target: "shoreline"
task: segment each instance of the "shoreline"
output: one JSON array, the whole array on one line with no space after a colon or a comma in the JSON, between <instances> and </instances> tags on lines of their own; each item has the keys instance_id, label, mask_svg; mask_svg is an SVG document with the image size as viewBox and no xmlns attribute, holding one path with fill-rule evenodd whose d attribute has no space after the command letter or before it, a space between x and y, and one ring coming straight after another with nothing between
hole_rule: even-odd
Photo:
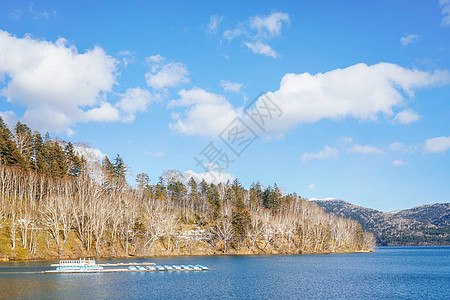
<instances>
[{"instance_id":1,"label":"shoreline","mask_svg":"<svg viewBox=\"0 0 450 300\"><path fill-rule=\"evenodd\" d=\"M375 252L375 250L359 250L357 251L338 251L334 252L302 253L265 253L257 254L253 253L249 254L235 254L231 253L215 254L201 254L181 255L177 254L171 255L170 254L164 255L138 256L139 255L125 256L114 256L116 257L106 256L102 257L102 256L95 257L96 261L97 260L127 259L136 259L159 258L184 257L211 257L215 256L219 257L224 256L279 256L286 255L284 256L307 255L316 255L339 254L347 254L364 253L368 253ZM72 258L64 257L59 259L57 258L52 258L24 259L6 259L4 258L0 259L0 263L17 262L39 262L56 261L68 259L79 259L77 258Z\"/></svg>"},{"instance_id":2,"label":"shoreline","mask_svg":"<svg viewBox=\"0 0 450 300\"><path fill-rule=\"evenodd\" d=\"M346 254L367 253L376 252L377 249L382 248L423 248L446 247L450 247L450 245L428 245L420 246L403 245L399 246L395 245L391 246L378 246L371 250L340 251L309 252L297 253L206 253L190 254L186 253L176 254L165 254L143 255L128 255L108 256L82 255L78 257L73 256L62 256L59 258L55 257L43 258L29 258L23 259L19 258L5 257L0 257L0 263L19 262L41 262L56 261L68 259L77 259L81 257L94 257L95 259L106 260L111 260L122 259L126 260L135 259L160 258L183 257L191 257L234 256L278 256L285 255L289 256L294 255L315 255L338 254Z\"/></svg>"}]
</instances>

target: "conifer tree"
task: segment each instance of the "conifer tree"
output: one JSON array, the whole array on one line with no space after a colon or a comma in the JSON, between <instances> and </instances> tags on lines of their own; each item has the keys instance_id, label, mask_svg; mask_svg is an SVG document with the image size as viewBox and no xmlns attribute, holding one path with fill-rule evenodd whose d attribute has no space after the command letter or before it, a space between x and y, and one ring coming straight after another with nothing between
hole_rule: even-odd
<instances>
[{"instance_id":1,"label":"conifer tree","mask_svg":"<svg viewBox=\"0 0 450 300\"><path fill-rule=\"evenodd\" d=\"M209 191L209 186L203 178L202 181L200 183L200 192L202 196L202 197L206 197Z\"/></svg>"},{"instance_id":2,"label":"conifer tree","mask_svg":"<svg viewBox=\"0 0 450 300\"><path fill-rule=\"evenodd\" d=\"M122 185L125 183L126 179L126 170L127 172L126 166L122 158L121 158L119 154L116 155L115 161L113 165L115 172L115 176L121 186Z\"/></svg>"},{"instance_id":3,"label":"conifer tree","mask_svg":"<svg viewBox=\"0 0 450 300\"><path fill-rule=\"evenodd\" d=\"M48 152L48 148L46 143L45 145L42 137L39 132L35 132L33 136L32 156L32 160L31 167L36 171L41 174L47 174L49 173L49 169L50 167L47 161Z\"/></svg>"},{"instance_id":4,"label":"conifer tree","mask_svg":"<svg viewBox=\"0 0 450 300\"><path fill-rule=\"evenodd\" d=\"M109 190L113 189L115 185L114 183L115 179L115 169L108 156L105 156L102 162L103 174L104 172L103 179L103 184L102 182L103 187Z\"/></svg>"},{"instance_id":5,"label":"conifer tree","mask_svg":"<svg viewBox=\"0 0 450 300\"><path fill-rule=\"evenodd\" d=\"M156 194L157 198L162 199L160 200L165 200L166 198L166 187L164 183L164 179L163 176L160 176L158 182L156 186Z\"/></svg>"},{"instance_id":6,"label":"conifer tree","mask_svg":"<svg viewBox=\"0 0 450 300\"><path fill-rule=\"evenodd\" d=\"M246 239L247 233L251 225L251 218L250 214L245 205L244 200L244 189L241 185L238 179L235 179L232 185L232 188L234 196L234 206L232 214L232 220L233 230L236 240L239 244Z\"/></svg>"},{"instance_id":7,"label":"conifer tree","mask_svg":"<svg viewBox=\"0 0 450 300\"><path fill-rule=\"evenodd\" d=\"M262 204L262 200L263 194L260 182L258 180L256 183L252 183L249 191L250 195L250 202L254 205L260 205Z\"/></svg>"},{"instance_id":8,"label":"conifer tree","mask_svg":"<svg viewBox=\"0 0 450 300\"><path fill-rule=\"evenodd\" d=\"M190 195L192 199L196 199L198 196L198 187L197 183L193 177L190 177L189 182L188 180L189 195Z\"/></svg>"},{"instance_id":9,"label":"conifer tree","mask_svg":"<svg viewBox=\"0 0 450 300\"><path fill-rule=\"evenodd\" d=\"M213 209L212 215L212 219L215 220L219 217L220 213L220 208L221 206L220 199L217 187L215 184L211 183L209 187L209 190L207 194L206 199Z\"/></svg>"},{"instance_id":10,"label":"conifer tree","mask_svg":"<svg viewBox=\"0 0 450 300\"><path fill-rule=\"evenodd\" d=\"M65 151L65 152L67 164L67 172L69 176L76 177L81 173L83 165L83 161L75 152L73 144L70 142L66 144Z\"/></svg>"},{"instance_id":11,"label":"conifer tree","mask_svg":"<svg viewBox=\"0 0 450 300\"><path fill-rule=\"evenodd\" d=\"M58 177L60 178L64 177L67 173L68 166L67 166L65 153L60 145L60 143L56 138L53 142L49 141L49 145L50 149L49 155L47 158L50 163L50 175L54 177Z\"/></svg>"},{"instance_id":12,"label":"conifer tree","mask_svg":"<svg viewBox=\"0 0 450 300\"><path fill-rule=\"evenodd\" d=\"M21 167L26 168L26 164L25 160L20 152L17 148L13 140L13 136L11 132L2 118L0 116L0 162L5 165L11 166L13 165L17 165Z\"/></svg>"}]
</instances>

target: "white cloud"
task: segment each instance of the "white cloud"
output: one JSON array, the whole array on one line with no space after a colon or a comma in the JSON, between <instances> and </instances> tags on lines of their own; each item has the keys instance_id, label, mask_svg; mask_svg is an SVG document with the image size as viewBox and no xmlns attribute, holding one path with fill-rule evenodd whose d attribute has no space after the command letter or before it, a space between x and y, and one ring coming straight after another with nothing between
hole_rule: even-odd
<instances>
[{"instance_id":1,"label":"white cloud","mask_svg":"<svg viewBox=\"0 0 450 300\"><path fill-rule=\"evenodd\" d=\"M316 188L315 184L310 184L306 187L311 190L315 190Z\"/></svg>"},{"instance_id":2,"label":"white cloud","mask_svg":"<svg viewBox=\"0 0 450 300\"><path fill-rule=\"evenodd\" d=\"M274 117L266 122L264 130L269 134L279 135L296 126L303 123L313 123L324 119L341 120L350 117L367 121L376 121L380 115L392 118L394 108L405 105L405 94L414 97L414 91L421 88L450 83L450 75L445 71L428 72L406 69L394 64L382 63L370 66L361 63L344 69L339 69L313 75L308 73L284 75L281 81L280 87L277 91L267 93L256 102L255 106L264 107L267 97L282 110L278 117ZM179 114L176 118L177 122L171 124L171 128L190 135L209 135L216 136L237 116L244 118L243 107L235 107L222 96L210 93L198 88L179 91L180 99L171 102L169 106L178 106L188 108L185 112L184 120ZM401 113L398 118L405 122L405 118Z\"/></svg>"},{"instance_id":3,"label":"white cloud","mask_svg":"<svg viewBox=\"0 0 450 300\"><path fill-rule=\"evenodd\" d=\"M121 111L125 113L125 117L123 119L124 122L130 122L134 120L136 112L145 112L147 109L147 107L152 100L152 96L148 90L137 87L138 88L129 88L125 93L120 101L116 105Z\"/></svg>"},{"instance_id":4,"label":"white cloud","mask_svg":"<svg viewBox=\"0 0 450 300\"><path fill-rule=\"evenodd\" d=\"M389 150L393 151L397 151L405 153L413 153L417 151L418 147L418 145L407 145L403 143L399 142L394 142L389 146Z\"/></svg>"},{"instance_id":5,"label":"white cloud","mask_svg":"<svg viewBox=\"0 0 450 300\"><path fill-rule=\"evenodd\" d=\"M127 68L129 64L134 62L135 60L135 56L134 58L133 53L127 50L122 50L117 53L117 55L121 57L121 61L125 69Z\"/></svg>"},{"instance_id":6,"label":"white cloud","mask_svg":"<svg viewBox=\"0 0 450 300\"><path fill-rule=\"evenodd\" d=\"M18 120L17 116L16 115L13 111L0 111L0 115L3 119L6 124L11 130L12 127L13 129L16 124Z\"/></svg>"},{"instance_id":7,"label":"white cloud","mask_svg":"<svg viewBox=\"0 0 450 300\"><path fill-rule=\"evenodd\" d=\"M249 48L253 53L268 56L274 58L280 57L279 56L279 54L274 51L270 46L261 42L253 42L255 43L247 42L242 43Z\"/></svg>"},{"instance_id":8,"label":"white cloud","mask_svg":"<svg viewBox=\"0 0 450 300\"><path fill-rule=\"evenodd\" d=\"M449 26L450 24L450 0L439 0L439 3L441 7L443 17L442 19L442 23L440 23L444 26Z\"/></svg>"},{"instance_id":9,"label":"white cloud","mask_svg":"<svg viewBox=\"0 0 450 300\"><path fill-rule=\"evenodd\" d=\"M85 112L85 119L87 122L91 121L100 122L111 122L120 120L120 112L108 102L103 102L99 107L88 110L90 111Z\"/></svg>"},{"instance_id":10,"label":"white cloud","mask_svg":"<svg viewBox=\"0 0 450 300\"><path fill-rule=\"evenodd\" d=\"M404 166L408 165L408 163L404 161L400 160L396 160L392 162L392 165L395 166Z\"/></svg>"},{"instance_id":11,"label":"white cloud","mask_svg":"<svg viewBox=\"0 0 450 300\"><path fill-rule=\"evenodd\" d=\"M145 154L152 157L161 157L165 156L165 152L158 152L154 153L147 151L145 151Z\"/></svg>"},{"instance_id":12,"label":"white cloud","mask_svg":"<svg viewBox=\"0 0 450 300\"><path fill-rule=\"evenodd\" d=\"M230 58L230 56L225 54L217 54L227 60L231 59Z\"/></svg>"},{"instance_id":13,"label":"white cloud","mask_svg":"<svg viewBox=\"0 0 450 300\"><path fill-rule=\"evenodd\" d=\"M323 149L315 153L304 153L301 157L302 162L306 162L314 159L318 159L320 160L325 159L329 159L336 160L338 157L339 151L326 145Z\"/></svg>"},{"instance_id":14,"label":"white cloud","mask_svg":"<svg viewBox=\"0 0 450 300\"><path fill-rule=\"evenodd\" d=\"M181 178L178 179L186 184L189 181L191 177L198 183L202 181L204 179L208 184L213 183L217 184L220 183L227 183L228 181L232 182L235 178L232 174L214 171L198 173L192 170L189 170L182 173Z\"/></svg>"},{"instance_id":15,"label":"white cloud","mask_svg":"<svg viewBox=\"0 0 450 300\"><path fill-rule=\"evenodd\" d=\"M419 35L415 34L410 34L406 36L401 38L400 41L401 45L404 47L412 43L414 43L418 42L420 38Z\"/></svg>"},{"instance_id":16,"label":"white cloud","mask_svg":"<svg viewBox=\"0 0 450 300\"><path fill-rule=\"evenodd\" d=\"M372 154L385 154L383 151L371 145L361 145L357 144L352 147L348 149L347 148L347 152L352 153Z\"/></svg>"},{"instance_id":17,"label":"white cloud","mask_svg":"<svg viewBox=\"0 0 450 300\"><path fill-rule=\"evenodd\" d=\"M237 37L241 36L242 35L247 35L247 32L244 30L239 28L235 28L237 29L229 30L224 31L223 36L223 37L229 41L229 42Z\"/></svg>"},{"instance_id":18,"label":"white cloud","mask_svg":"<svg viewBox=\"0 0 450 300\"><path fill-rule=\"evenodd\" d=\"M230 82L232 81L222 80L221 81L221 85L225 91L233 92L238 93L239 93L241 89L244 85L245 84Z\"/></svg>"},{"instance_id":19,"label":"white cloud","mask_svg":"<svg viewBox=\"0 0 450 300\"><path fill-rule=\"evenodd\" d=\"M146 58L146 62L151 66L151 72L145 74L147 85L155 89L163 89L168 88L175 87L183 83L189 82L189 73L186 66L184 64L176 62L169 62L163 65L160 63L166 59L160 55L155 55Z\"/></svg>"},{"instance_id":20,"label":"white cloud","mask_svg":"<svg viewBox=\"0 0 450 300\"><path fill-rule=\"evenodd\" d=\"M122 50L117 53L119 56L131 56L133 53L131 51L127 50Z\"/></svg>"},{"instance_id":21,"label":"white cloud","mask_svg":"<svg viewBox=\"0 0 450 300\"><path fill-rule=\"evenodd\" d=\"M353 141L353 138L349 137L343 137L339 139L338 138L338 142L342 142L349 143Z\"/></svg>"},{"instance_id":22,"label":"white cloud","mask_svg":"<svg viewBox=\"0 0 450 300\"><path fill-rule=\"evenodd\" d=\"M428 139L425 142L424 152L429 153L445 152L446 150L450 149L450 136L446 137L447 136L443 136L439 137Z\"/></svg>"},{"instance_id":23,"label":"white cloud","mask_svg":"<svg viewBox=\"0 0 450 300\"><path fill-rule=\"evenodd\" d=\"M151 64L156 64L161 62L165 60L165 57L162 56L158 54L157 55L153 55L146 58L146 63Z\"/></svg>"},{"instance_id":24,"label":"white cloud","mask_svg":"<svg viewBox=\"0 0 450 300\"><path fill-rule=\"evenodd\" d=\"M36 129L42 132L48 131L51 132L64 132L68 135L72 135L74 132L71 128L75 122L73 121L76 119L78 123L83 121L87 122L84 112L78 108L70 113L66 113L47 105L40 107L31 109L27 109L23 115L20 120L30 126L31 128Z\"/></svg>"},{"instance_id":25,"label":"white cloud","mask_svg":"<svg viewBox=\"0 0 450 300\"><path fill-rule=\"evenodd\" d=\"M290 19L288 13L279 12L275 12L265 16L257 15L249 18L247 22L240 23L238 27L234 29L228 29L223 32L223 38L227 39L229 42L238 37L242 36L244 38L241 45L244 45L254 53L271 57L276 58L280 56L268 43L270 39L281 36L282 28L284 24L289 24Z\"/></svg>"},{"instance_id":26,"label":"white cloud","mask_svg":"<svg viewBox=\"0 0 450 300\"><path fill-rule=\"evenodd\" d=\"M420 119L420 117L417 113L410 109L407 109L400 112L395 116L394 121L396 121L401 124L405 124L406 125L411 123L416 122Z\"/></svg>"},{"instance_id":27,"label":"white cloud","mask_svg":"<svg viewBox=\"0 0 450 300\"><path fill-rule=\"evenodd\" d=\"M68 45L66 40L60 38L55 43L34 39L29 36L22 38L15 37L4 31L0 31L0 75L6 75L8 79L6 87L2 89L0 93L7 98L8 102L17 105L25 106L27 109L22 118L31 127L42 131L65 132L71 133L70 127L77 122L85 121L84 110L97 106L106 92L111 90L116 81L114 73L116 68L116 60L106 54L103 49L96 47L80 55L74 45Z\"/></svg>"},{"instance_id":28,"label":"white cloud","mask_svg":"<svg viewBox=\"0 0 450 300\"><path fill-rule=\"evenodd\" d=\"M271 14L267 16L255 16L250 19L250 28L258 30L258 36L265 38L269 38L281 35L282 23L287 23L288 24L290 20L288 13L277 12Z\"/></svg>"},{"instance_id":29,"label":"white cloud","mask_svg":"<svg viewBox=\"0 0 450 300\"><path fill-rule=\"evenodd\" d=\"M31 2L26 10L18 9L16 9L11 12L10 12L9 16L11 19L18 20L22 18L22 16L30 16L34 20L44 19L48 20L51 16L55 17L56 15L56 11L48 12L50 11L44 10L40 11L36 11L33 6L35 6Z\"/></svg>"},{"instance_id":30,"label":"white cloud","mask_svg":"<svg viewBox=\"0 0 450 300\"><path fill-rule=\"evenodd\" d=\"M265 94L280 107L283 112L283 117L271 121L268 129L275 131L284 131L301 123L312 123L324 119L340 120L349 117L372 121L376 120L380 114L391 117L393 108L404 103L402 92L412 97L416 89L450 83L450 77L447 71L426 72L414 69L407 69L394 64L380 63L371 66L362 63L343 69L339 69L313 75L308 73L296 74L287 74L282 78L279 90Z\"/></svg>"},{"instance_id":31,"label":"white cloud","mask_svg":"<svg viewBox=\"0 0 450 300\"><path fill-rule=\"evenodd\" d=\"M206 32L209 34L216 34L218 31L219 24L220 24L223 18L222 16L214 15L212 15L206 29Z\"/></svg>"},{"instance_id":32,"label":"white cloud","mask_svg":"<svg viewBox=\"0 0 450 300\"><path fill-rule=\"evenodd\" d=\"M176 114L172 116L176 119L175 123L170 124L170 129L189 135L216 136L222 132L226 126L239 114L226 99L224 96L208 92L198 87L187 90L183 89L178 92L179 99L170 101L168 106L172 108L175 107L184 107L188 109L184 113L184 117Z\"/></svg>"}]
</instances>

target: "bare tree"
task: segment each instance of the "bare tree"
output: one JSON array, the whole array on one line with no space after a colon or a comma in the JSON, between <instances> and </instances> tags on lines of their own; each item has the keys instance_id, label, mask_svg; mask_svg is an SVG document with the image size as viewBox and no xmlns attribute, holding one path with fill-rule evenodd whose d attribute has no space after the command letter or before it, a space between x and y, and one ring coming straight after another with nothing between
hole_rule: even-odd
<instances>
[{"instance_id":1,"label":"bare tree","mask_svg":"<svg viewBox=\"0 0 450 300\"><path fill-rule=\"evenodd\" d=\"M232 209L231 205L227 203L227 204L221 206L220 216L217 220L213 228L213 232L216 236L219 241L222 245L224 254L228 252L228 246L229 242L233 239L234 235L232 221Z\"/></svg>"}]
</instances>

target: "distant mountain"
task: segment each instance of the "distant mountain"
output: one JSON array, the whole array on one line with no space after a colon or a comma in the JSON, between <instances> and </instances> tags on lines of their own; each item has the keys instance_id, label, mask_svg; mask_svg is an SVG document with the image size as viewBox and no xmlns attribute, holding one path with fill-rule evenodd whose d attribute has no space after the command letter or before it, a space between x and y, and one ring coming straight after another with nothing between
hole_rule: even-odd
<instances>
[{"instance_id":1,"label":"distant mountain","mask_svg":"<svg viewBox=\"0 0 450 300\"><path fill-rule=\"evenodd\" d=\"M424 223L428 223L440 227L450 227L450 203L437 203L433 204L424 205L408 209L392 212L392 214L398 217L404 218L417 221Z\"/></svg>"},{"instance_id":2,"label":"distant mountain","mask_svg":"<svg viewBox=\"0 0 450 300\"><path fill-rule=\"evenodd\" d=\"M359 206L340 200L325 200L313 200L328 213L333 213L341 217L353 219L361 223L363 229L371 232L375 235L378 245L450 245L450 203L439 203L419 206L411 209L402 210L391 212L383 212L376 210Z\"/></svg>"}]
</instances>

